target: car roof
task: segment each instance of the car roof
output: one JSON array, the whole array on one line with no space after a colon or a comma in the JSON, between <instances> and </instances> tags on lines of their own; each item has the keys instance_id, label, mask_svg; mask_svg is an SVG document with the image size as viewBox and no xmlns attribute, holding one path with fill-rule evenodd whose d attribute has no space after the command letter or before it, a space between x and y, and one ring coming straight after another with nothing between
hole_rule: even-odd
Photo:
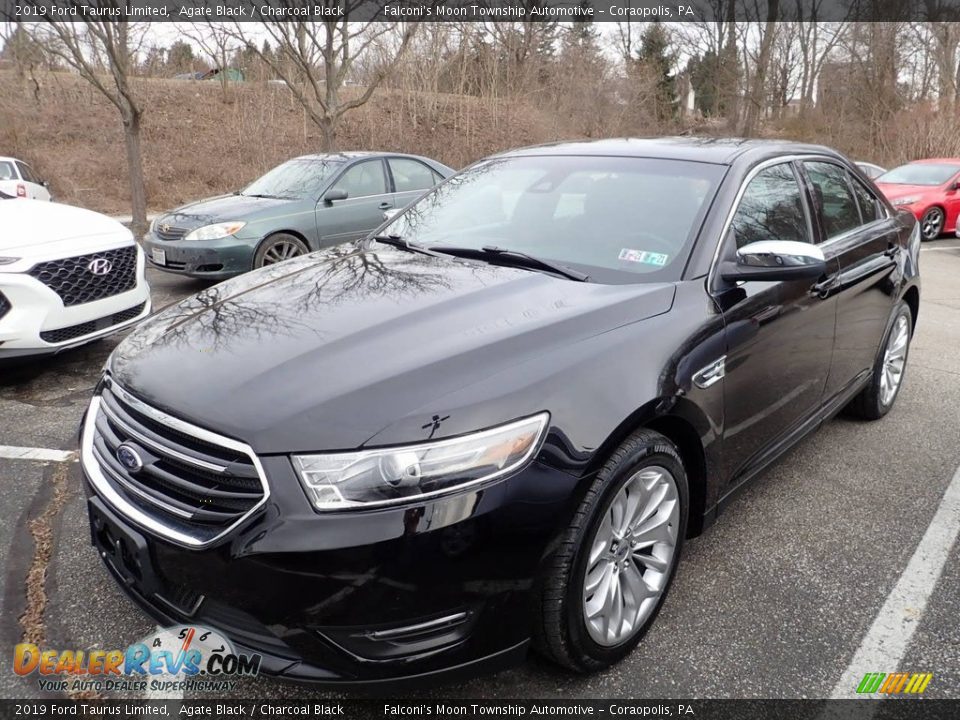
<instances>
[{"instance_id":1,"label":"car roof","mask_svg":"<svg viewBox=\"0 0 960 720\"><path fill-rule=\"evenodd\" d=\"M818 154L840 157L837 152L824 146L776 140L690 136L641 138L623 138L553 143L517 149L498 154L492 157L564 155L640 157L683 160L729 165L740 159L762 159L791 154Z\"/></svg>"},{"instance_id":2,"label":"car roof","mask_svg":"<svg viewBox=\"0 0 960 720\"><path fill-rule=\"evenodd\" d=\"M907 164L960 164L960 158L926 158L913 161Z\"/></svg>"},{"instance_id":3,"label":"car roof","mask_svg":"<svg viewBox=\"0 0 960 720\"><path fill-rule=\"evenodd\" d=\"M421 156L397 152L375 151L341 151L343 152L324 153L320 153L304 155L294 158L298 160L331 160L348 161L360 158L381 157L405 157L421 159Z\"/></svg>"}]
</instances>

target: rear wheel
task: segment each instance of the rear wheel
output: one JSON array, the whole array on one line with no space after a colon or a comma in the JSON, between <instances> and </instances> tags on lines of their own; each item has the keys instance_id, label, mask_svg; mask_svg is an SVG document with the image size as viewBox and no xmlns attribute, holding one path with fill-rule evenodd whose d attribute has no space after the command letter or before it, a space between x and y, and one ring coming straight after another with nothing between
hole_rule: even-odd
<instances>
[{"instance_id":1,"label":"rear wheel","mask_svg":"<svg viewBox=\"0 0 960 720\"><path fill-rule=\"evenodd\" d=\"M924 240L933 240L939 237L943 230L945 219L944 211L938 207L931 207L923 215L920 223L922 236Z\"/></svg>"},{"instance_id":2,"label":"rear wheel","mask_svg":"<svg viewBox=\"0 0 960 720\"><path fill-rule=\"evenodd\" d=\"M303 241L295 236L287 233L277 233L265 239L255 253L254 262L254 268L259 268L299 256L308 253L309 249Z\"/></svg>"},{"instance_id":3,"label":"rear wheel","mask_svg":"<svg viewBox=\"0 0 960 720\"><path fill-rule=\"evenodd\" d=\"M902 300L895 309L892 321L875 360L871 382L851 402L847 408L849 414L867 420L876 420L886 415L893 406L902 385L912 332L912 315L908 306Z\"/></svg>"},{"instance_id":4,"label":"rear wheel","mask_svg":"<svg viewBox=\"0 0 960 720\"><path fill-rule=\"evenodd\" d=\"M637 645L654 620L666 596L676 568L686 530L688 506L687 476L676 448L666 437L650 430L640 430L616 450L598 474L553 555L547 560L545 573L539 584L534 643L539 652L557 663L580 672L598 671L622 659Z\"/></svg>"}]
</instances>

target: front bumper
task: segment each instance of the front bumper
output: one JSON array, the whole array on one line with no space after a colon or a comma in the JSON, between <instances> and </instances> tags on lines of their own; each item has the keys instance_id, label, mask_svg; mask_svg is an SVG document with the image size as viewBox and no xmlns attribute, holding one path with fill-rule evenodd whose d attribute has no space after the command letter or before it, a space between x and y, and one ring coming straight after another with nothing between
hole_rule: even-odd
<instances>
[{"instance_id":1,"label":"front bumper","mask_svg":"<svg viewBox=\"0 0 960 720\"><path fill-rule=\"evenodd\" d=\"M131 522L95 491L89 474L99 472L94 459L85 452L82 458L89 500L93 543L111 573L130 597L160 623L192 623L219 630L244 650L262 654L261 671L293 679L333 684L386 685L471 675L521 661L529 643L533 582L553 538L572 513L576 479L537 463L489 487L414 506L373 511L318 514L311 509L286 456L260 457L271 487L266 505L215 544L201 549L185 547Z\"/></svg>"},{"instance_id":2,"label":"front bumper","mask_svg":"<svg viewBox=\"0 0 960 720\"><path fill-rule=\"evenodd\" d=\"M169 241L161 240L150 231L144 237L142 243L148 262L152 267L168 272L192 277L218 280L232 277L251 270L257 239L246 239L235 236L214 240L198 241L173 240ZM166 262L160 264L154 260L155 250L163 252Z\"/></svg>"},{"instance_id":3,"label":"front bumper","mask_svg":"<svg viewBox=\"0 0 960 720\"><path fill-rule=\"evenodd\" d=\"M0 273L0 291L6 299L6 312L0 314L0 359L6 359L58 353L102 338L136 324L151 312L150 289L144 277L144 257L138 253L135 285L130 290L94 301L65 307L62 299L49 287L26 273Z\"/></svg>"}]
</instances>

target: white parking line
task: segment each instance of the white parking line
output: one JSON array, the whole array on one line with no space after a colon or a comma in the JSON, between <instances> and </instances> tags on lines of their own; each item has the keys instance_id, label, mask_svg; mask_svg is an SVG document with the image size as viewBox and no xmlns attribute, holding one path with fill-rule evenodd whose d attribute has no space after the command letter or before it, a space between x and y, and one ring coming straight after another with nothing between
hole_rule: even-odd
<instances>
[{"instance_id":1,"label":"white parking line","mask_svg":"<svg viewBox=\"0 0 960 720\"><path fill-rule=\"evenodd\" d=\"M10 446L0 445L0 458L4 459L23 460L64 462L76 459L76 452L43 448L37 448Z\"/></svg>"},{"instance_id":2,"label":"white parking line","mask_svg":"<svg viewBox=\"0 0 960 720\"><path fill-rule=\"evenodd\" d=\"M960 531L960 468L958 468L943 496L941 503L909 562L881 609L842 676L833 689L831 697L837 699L856 697L856 688L867 672L892 673L911 669L899 667L928 602Z\"/></svg>"}]
</instances>

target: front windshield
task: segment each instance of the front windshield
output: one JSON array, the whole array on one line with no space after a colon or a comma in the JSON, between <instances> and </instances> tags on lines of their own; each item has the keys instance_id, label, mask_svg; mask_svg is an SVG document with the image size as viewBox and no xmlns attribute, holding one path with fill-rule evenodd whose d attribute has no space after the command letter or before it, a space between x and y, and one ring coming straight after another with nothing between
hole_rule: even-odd
<instances>
[{"instance_id":1,"label":"front windshield","mask_svg":"<svg viewBox=\"0 0 960 720\"><path fill-rule=\"evenodd\" d=\"M240 194L248 196L261 196L294 199L317 197L336 171L342 166L342 161L323 159L294 159L278 166L256 180L243 190Z\"/></svg>"},{"instance_id":2,"label":"front windshield","mask_svg":"<svg viewBox=\"0 0 960 720\"><path fill-rule=\"evenodd\" d=\"M885 173L876 178L875 182L879 183L913 185L937 186L943 184L960 171L960 166L952 164L930 163L914 163L901 166Z\"/></svg>"},{"instance_id":3,"label":"front windshield","mask_svg":"<svg viewBox=\"0 0 960 720\"><path fill-rule=\"evenodd\" d=\"M487 160L452 178L395 219L383 232L422 246L453 246L479 249L491 245L536 256L587 273L593 281L612 283L679 280L694 237L725 170L723 166L685 161L624 157L562 156L530 156Z\"/></svg>"}]
</instances>

